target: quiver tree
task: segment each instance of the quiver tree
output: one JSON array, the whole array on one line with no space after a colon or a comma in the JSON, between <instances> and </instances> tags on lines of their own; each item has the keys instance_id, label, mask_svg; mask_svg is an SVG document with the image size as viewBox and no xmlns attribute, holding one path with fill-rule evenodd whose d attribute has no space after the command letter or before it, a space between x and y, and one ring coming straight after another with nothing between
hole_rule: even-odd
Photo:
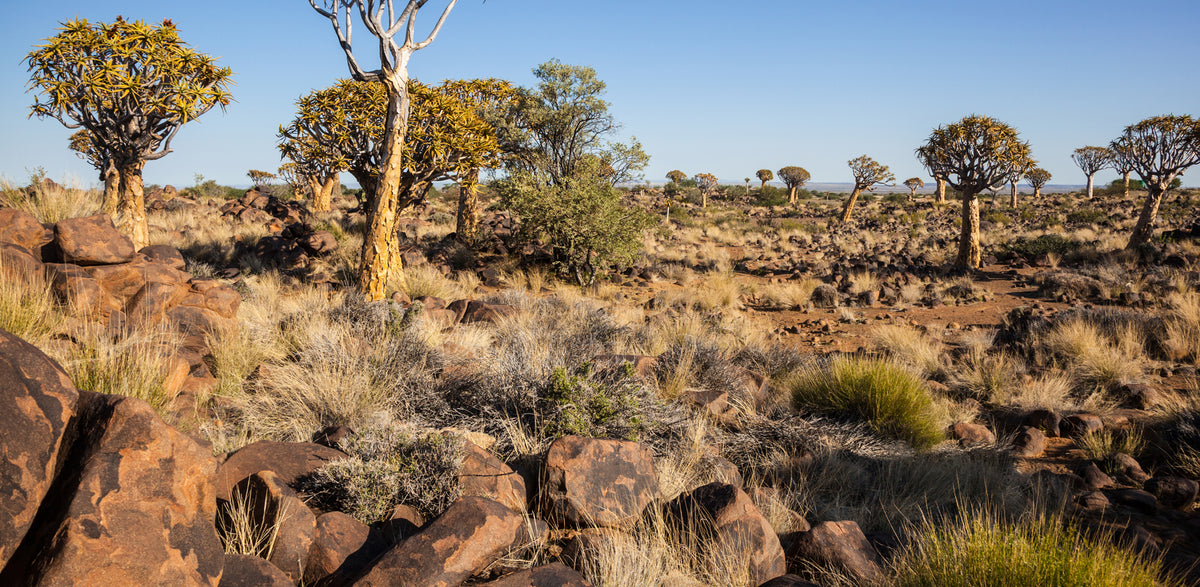
<instances>
[{"instance_id":1,"label":"quiver tree","mask_svg":"<svg viewBox=\"0 0 1200 587\"><path fill-rule=\"evenodd\" d=\"M687 178L687 174L679 170L672 170L666 174L667 179L671 182L677 184Z\"/></svg>"},{"instance_id":2,"label":"quiver tree","mask_svg":"<svg viewBox=\"0 0 1200 587\"><path fill-rule=\"evenodd\" d=\"M1050 171L1036 167L1026 172L1024 176L1026 180L1034 190L1034 198L1040 198L1042 189L1052 177Z\"/></svg>"},{"instance_id":3,"label":"quiver tree","mask_svg":"<svg viewBox=\"0 0 1200 587\"><path fill-rule=\"evenodd\" d=\"M1087 179L1086 194L1089 199L1093 198L1094 188L1094 177L1096 173L1110 165L1112 154L1106 147L1086 146L1076 149L1070 157L1085 174Z\"/></svg>"},{"instance_id":4,"label":"quiver tree","mask_svg":"<svg viewBox=\"0 0 1200 587\"><path fill-rule=\"evenodd\" d=\"M841 222L848 222L851 216L853 208L860 194L864 191L871 191L876 184L886 184L895 180L894 176L885 165L880 164L866 155L847 161L854 178L854 189L844 205L841 217Z\"/></svg>"},{"instance_id":5,"label":"quiver tree","mask_svg":"<svg viewBox=\"0 0 1200 587\"><path fill-rule=\"evenodd\" d=\"M946 189L947 183L945 178L935 177L936 186L935 189L935 204L942 205L946 204Z\"/></svg>"},{"instance_id":6,"label":"quiver tree","mask_svg":"<svg viewBox=\"0 0 1200 587\"><path fill-rule=\"evenodd\" d=\"M784 182L789 191L789 204L794 205L797 200L797 193L800 188L811 179L811 175L806 169L796 166L790 166L779 169L778 174L779 178Z\"/></svg>"},{"instance_id":7,"label":"quiver tree","mask_svg":"<svg viewBox=\"0 0 1200 587\"><path fill-rule=\"evenodd\" d=\"M693 176L701 193L702 201L702 207L706 209L707 205L708 195L718 186L718 179L715 175L706 173L701 173Z\"/></svg>"},{"instance_id":8,"label":"quiver tree","mask_svg":"<svg viewBox=\"0 0 1200 587\"><path fill-rule=\"evenodd\" d=\"M114 158L94 143L90 133L86 128L72 134L69 148L95 168L99 173L99 177L103 185L102 211L106 214L115 214L118 206L120 181Z\"/></svg>"},{"instance_id":9,"label":"quiver tree","mask_svg":"<svg viewBox=\"0 0 1200 587\"><path fill-rule=\"evenodd\" d=\"M293 174L292 184L308 195L312 212L322 213L331 211L333 193L339 184L339 173L348 170L348 158L338 151L337 146L345 139L331 141L326 145L308 131L309 124L321 125L323 120L318 110L324 107L319 101L311 100L307 102L301 100L301 115L287 127L280 127L278 147L282 157L290 161L281 166L281 173ZM311 109L306 114L304 108Z\"/></svg>"},{"instance_id":10,"label":"quiver tree","mask_svg":"<svg viewBox=\"0 0 1200 587\"><path fill-rule=\"evenodd\" d=\"M478 165L468 169L459 176L459 195L456 219L456 236L459 241L472 242L476 239L480 220L480 209L478 198L479 174L482 167L497 167L500 163L499 144L495 129L502 119L510 115L516 104L516 90L508 81L495 79L448 82L442 86L443 91L448 93L465 105L469 106L485 125L471 125L480 130L486 129L487 137L481 137L473 151L474 159L470 162Z\"/></svg>"},{"instance_id":11,"label":"quiver tree","mask_svg":"<svg viewBox=\"0 0 1200 587\"><path fill-rule=\"evenodd\" d=\"M761 169L756 172L756 176L761 182L760 189L764 189L767 183L773 179L774 179L774 175L771 170L767 169ZM747 183L750 181L747 179Z\"/></svg>"},{"instance_id":12,"label":"quiver tree","mask_svg":"<svg viewBox=\"0 0 1200 587\"><path fill-rule=\"evenodd\" d=\"M978 268L981 262L979 200L978 196L981 191L1004 181L1006 177L1016 169L1023 169L1032 165L1029 145L1020 139L1015 129L990 117L972 115L952 124L935 129L925 145L917 149L917 158L930 170L933 176L943 178L963 196L962 229L956 266L964 268Z\"/></svg>"},{"instance_id":13,"label":"quiver tree","mask_svg":"<svg viewBox=\"0 0 1200 587\"><path fill-rule=\"evenodd\" d=\"M68 128L86 130L95 153L112 158L100 168L105 175L109 166L115 168L117 186L116 225L140 248L149 244L141 171L147 161L159 159L171 152L171 142L184 124L218 105L223 109L231 100L227 90L232 73L228 68L217 67L214 59L191 49L182 42L173 23L166 19L158 26L118 18L114 23L93 25L84 19L68 20L56 35L25 57L31 73L30 87L46 99L36 98L31 115L55 118Z\"/></svg>"},{"instance_id":14,"label":"quiver tree","mask_svg":"<svg viewBox=\"0 0 1200 587\"><path fill-rule=\"evenodd\" d=\"M913 177L904 181L903 184L910 189L909 201L911 201L915 198L915 194L917 190L924 187L925 185L924 181L918 177Z\"/></svg>"},{"instance_id":15,"label":"quiver tree","mask_svg":"<svg viewBox=\"0 0 1200 587\"><path fill-rule=\"evenodd\" d=\"M430 45L435 39L457 0L450 0L430 33L422 41L416 38L416 21L420 10L429 0L407 0L398 12L393 2L377 2L373 0L309 0L311 6L319 14L329 20L345 55L351 75L358 82L377 82L381 84L386 111L381 122L382 132L378 141L370 141L378 164L370 178L371 187L362 183L365 192L369 189L375 197L368 199L367 227L359 269L360 287L369 299L382 300L393 267L402 270L396 234L396 225L402 188L401 184L411 104L411 99L407 67L413 53ZM356 14L366 29L378 41L379 69L369 71L361 67L353 52L352 25Z\"/></svg>"},{"instance_id":16,"label":"quiver tree","mask_svg":"<svg viewBox=\"0 0 1200 587\"><path fill-rule=\"evenodd\" d=\"M1200 123L1189 116L1166 115L1146 119L1127 127L1121 136L1110 144L1111 153L1120 163L1139 175L1148 193L1140 215L1126 248L1134 248L1148 242L1153 235L1159 208L1164 197L1171 185L1187 168L1200 163Z\"/></svg>"},{"instance_id":17,"label":"quiver tree","mask_svg":"<svg viewBox=\"0 0 1200 587\"><path fill-rule=\"evenodd\" d=\"M251 181L253 187L263 187L268 186L271 180L277 179L276 174L264 170L250 169L247 174Z\"/></svg>"},{"instance_id":18,"label":"quiver tree","mask_svg":"<svg viewBox=\"0 0 1200 587\"><path fill-rule=\"evenodd\" d=\"M1128 158L1120 157L1110 148L1111 155L1110 165L1113 169L1122 175L1123 185L1123 198L1128 200L1130 191L1130 177L1133 170L1130 166Z\"/></svg>"},{"instance_id":19,"label":"quiver tree","mask_svg":"<svg viewBox=\"0 0 1200 587\"><path fill-rule=\"evenodd\" d=\"M1005 178L1009 184L1010 192L1010 196L1009 207L1015 207L1018 193L1017 183L1024 178L1027 170L1023 168L1011 171Z\"/></svg>"}]
</instances>

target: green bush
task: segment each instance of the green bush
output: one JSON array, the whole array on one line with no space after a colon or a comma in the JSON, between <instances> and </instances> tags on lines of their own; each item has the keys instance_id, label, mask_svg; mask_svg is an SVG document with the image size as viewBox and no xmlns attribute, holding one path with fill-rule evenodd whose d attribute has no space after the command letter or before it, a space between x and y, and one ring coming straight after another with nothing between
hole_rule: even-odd
<instances>
[{"instance_id":1,"label":"green bush","mask_svg":"<svg viewBox=\"0 0 1200 587\"><path fill-rule=\"evenodd\" d=\"M1102 537L1086 537L1068 521L1051 517L1042 517L1009 525L987 514L964 515L957 521L941 527L926 526L924 533L897 559L895 584L902 587L1007 586L1017 587L1066 586L1125 587L1179 584L1174 580L1161 581L1162 565L1158 560L1145 558Z\"/></svg>"},{"instance_id":2,"label":"green bush","mask_svg":"<svg viewBox=\"0 0 1200 587\"><path fill-rule=\"evenodd\" d=\"M1074 210L1070 212L1066 215L1066 221L1071 223L1090 224L1105 222L1108 219L1109 213L1096 209L1083 208Z\"/></svg>"},{"instance_id":3,"label":"green bush","mask_svg":"<svg viewBox=\"0 0 1200 587\"><path fill-rule=\"evenodd\" d=\"M1082 246L1078 243L1058 234L1048 234L1031 239L1019 238L1005 247L1008 252L1019 255L1032 260L1051 252L1061 255L1065 255L1076 251Z\"/></svg>"},{"instance_id":4,"label":"green bush","mask_svg":"<svg viewBox=\"0 0 1200 587\"><path fill-rule=\"evenodd\" d=\"M943 439L943 433L936 417L934 404L930 393L919 379L901 366L886 360L857 357L839 357L822 366L816 366L802 371L788 383L794 407L851 416L863 419L878 433L904 440L918 448L928 448Z\"/></svg>"},{"instance_id":5,"label":"green bush","mask_svg":"<svg viewBox=\"0 0 1200 587\"><path fill-rule=\"evenodd\" d=\"M350 456L327 463L302 483L303 488L320 508L344 512L367 524L387 519L396 505L406 505L414 508L427 519L432 519L447 509L462 493L457 478L464 457L464 440L457 435L437 432L418 432L393 424L366 429L343 440L338 446Z\"/></svg>"},{"instance_id":6,"label":"green bush","mask_svg":"<svg viewBox=\"0 0 1200 587\"><path fill-rule=\"evenodd\" d=\"M1010 224L1012 222L1012 218L1000 211L993 210L983 215L982 220L995 224L1004 225Z\"/></svg>"},{"instance_id":7,"label":"green bush","mask_svg":"<svg viewBox=\"0 0 1200 587\"><path fill-rule=\"evenodd\" d=\"M648 430L650 424L644 415L645 403L655 401L651 393L635 377L629 364L607 377L597 377L590 363L585 363L573 372L557 367L552 373L550 382L544 389L538 401L546 431L555 438L567 435L574 435L601 438L616 438L635 441L641 440Z\"/></svg>"},{"instance_id":8,"label":"green bush","mask_svg":"<svg viewBox=\"0 0 1200 587\"><path fill-rule=\"evenodd\" d=\"M594 165L585 165L576 177L566 178L558 185L540 183L529 173L517 172L497 184L504 205L520 218L522 235L528 239L539 238L552 247L555 265L561 273L571 275L581 284L590 284L602 272L613 266L625 265L632 262L641 251L643 234L657 223L657 218L639 208L622 203L621 195L604 177L603 172Z\"/></svg>"},{"instance_id":9,"label":"green bush","mask_svg":"<svg viewBox=\"0 0 1200 587\"><path fill-rule=\"evenodd\" d=\"M788 194L787 190L768 185L759 190L755 194L756 202L762 206L782 206L788 204Z\"/></svg>"}]
</instances>

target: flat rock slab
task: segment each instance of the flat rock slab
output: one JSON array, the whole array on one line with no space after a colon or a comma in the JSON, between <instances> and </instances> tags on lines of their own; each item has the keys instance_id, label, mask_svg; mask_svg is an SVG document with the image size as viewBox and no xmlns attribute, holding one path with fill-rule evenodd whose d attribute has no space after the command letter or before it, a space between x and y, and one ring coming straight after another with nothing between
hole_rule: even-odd
<instances>
[{"instance_id":1,"label":"flat rock slab","mask_svg":"<svg viewBox=\"0 0 1200 587\"><path fill-rule=\"evenodd\" d=\"M218 587L292 587L294 584L285 573L264 559L251 555L225 554L224 570Z\"/></svg>"},{"instance_id":2,"label":"flat rock slab","mask_svg":"<svg viewBox=\"0 0 1200 587\"><path fill-rule=\"evenodd\" d=\"M550 564L511 574L500 579L483 584L492 587L592 587L592 584L581 575L560 562Z\"/></svg>"},{"instance_id":3,"label":"flat rock slab","mask_svg":"<svg viewBox=\"0 0 1200 587\"><path fill-rule=\"evenodd\" d=\"M634 524L644 510L658 495L658 481L651 452L642 445L627 441L566 436L553 442L547 452L544 468L544 479L540 488L539 498L547 520L553 524L628 528Z\"/></svg>"},{"instance_id":4,"label":"flat rock slab","mask_svg":"<svg viewBox=\"0 0 1200 587\"><path fill-rule=\"evenodd\" d=\"M126 263L133 260L135 252L133 242L126 236L119 232L108 215L103 214L89 217L66 219L55 224L55 240L62 253L62 261L83 266Z\"/></svg>"}]
</instances>

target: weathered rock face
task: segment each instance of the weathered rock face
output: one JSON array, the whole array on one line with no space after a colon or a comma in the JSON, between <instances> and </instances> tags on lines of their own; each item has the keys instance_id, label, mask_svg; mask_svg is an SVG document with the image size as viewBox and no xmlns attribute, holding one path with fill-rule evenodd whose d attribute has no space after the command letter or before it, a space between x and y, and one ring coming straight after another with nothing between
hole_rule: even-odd
<instances>
[{"instance_id":1,"label":"weathered rock face","mask_svg":"<svg viewBox=\"0 0 1200 587\"><path fill-rule=\"evenodd\" d=\"M1046 437L1039 429L1027 426L1020 431L1013 443L1013 452L1018 456L1028 458L1036 458L1040 456L1044 453L1046 446Z\"/></svg>"},{"instance_id":2,"label":"weathered rock face","mask_svg":"<svg viewBox=\"0 0 1200 587\"><path fill-rule=\"evenodd\" d=\"M55 241L62 254L62 262L76 264L81 266L126 263L133 260L135 251L132 241L118 231L108 214L81 218L64 219L55 224Z\"/></svg>"},{"instance_id":3,"label":"weathered rock face","mask_svg":"<svg viewBox=\"0 0 1200 587\"><path fill-rule=\"evenodd\" d=\"M464 442L465 454L462 466L458 474L458 478L462 491L462 495L487 497L493 499L518 512L526 511L526 487L523 479L512 469L490 453L471 442Z\"/></svg>"},{"instance_id":4,"label":"weathered rock face","mask_svg":"<svg viewBox=\"0 0 1200 587\"><path fill-rule=\"evenodd\" d=\"M0 330L0 405L5 406L0 412L0 485L0 569L4 566L24 537L53 481L71 418L75 415L78 393L60 367L36 348L7 332Z\"/></svg>"},{"instance_id":5,"label":"weathered rock face","mask_svg":"<svg viewBox=\"0 0 1200 587\"><path fill-rule=\"evenodd\" d=\"M502 556L515 542L523 523L522 518L498 502L483 497L463 497L458 500L440 516L431 522L419 533L407 539L381 556L366 574L354 584L358 586L373 586L450 587L458 585Z\"/></svg>"},{"instance_id":6,"label":"weathered rock face","mask_svg":"<svg viewBox=\"0 0 1200 587\"><path fill-rule=\"evenodd\" d=\"M261 441L246 446L230 454L220 466L216 475L216 495L218 499L229 500L232 487L244 479L261 471L270 471L276 474L281 483L291 486L301 477L311 473L333 460L346 458L346 454L332 448L313 443L292 443Z\"/></svg>"},{"instance_id":7,"label":"weathered rock face","mask_svg":"<svg viewBox=\"0 0 1200 587\"><path fill-rule=\"evenodd\" d=\"M645 508L658 495L658 480L650 450L636 443L625 441L565 436L551 444L545 460L543 481L539 491L539 499L546 519L552 523L581 526L632 527Z\"/></svg>"},{"instance_id":8,"label":"weathered rock face","mask_svg":"<svg viewBox=\"0 0 1200 587\"><path fill-rule=\"evenodd\" d=\"M879 582L884 577L878 554L854 521L843 521L841 522L822 522L814 526L811 531L799 533L795 538L788 552L788 557L801 559L822 565L831 565L844 569L860 581L867 583Z\"/></svg>"},{"instance_id":9,"label":"weathered rock face","mask_svg":"<svg viewBox=\"0 0 1200 587\"><path fill-rule=\"evenodd\" d=\"M591 587L592 584L584 579L580 574L561 563L556 562L512 574L497 580L483 584L492 587Z\"/></svg>"},{"instance_id":10,"label":"weathered rock face","mask_svg":"<svg viewBox=\"0 0 1200 587\"><path fill-rule=\"evenodd\" d=\"M213 526L216 504L211 480L217 466L214 458L189 438L164 423L147 403L136 399L81 392L80 429L89 434L78 439L55 489L52 504L42 506L59 517L38 530L48 538L32 564L41 585L216 585L223 569L224 552Z\"/></svg>"},{"instance_id":11,"label":"weathered rock face","mask_svg":"<svg viewBox=\"0 0 1200 587\"><path fill-rule=\"evenodd\" d=\"M729 557L733 560L748 560L750 583L759 584L786 573L785 556L778 537L771 526L746 493L734 485L715 482L700 487L674 500L670 507L674 521L682 528L681 532L695 532L702 536L712 536L714 543L708 552L715 557Z\"/></svg>"},{"instance_id":12,"label":"weathered rock face","mask_svg":"<svg viewBox=\"0 0 1200 587\"><path fill-rule=\"evenodd\" d=\"M313 540L305 567L305 584L313 585L330 577L333 583L343 582L349 577L356 575L358 571L365 568L382 550L383 540L372 540L372 533L370 528L350 516L340 512L329 512L317 518Z\"/></svg>"},{"instance_id":13,"label":"weathered rock face","mask_svg":"<svg viewBox=\"0 0 1200 587\"><path fill-rule=\"evenodd\" d=\"M290 587L294 584L287 575L270 563L263 559L252 555L226 554L224 561L224 570L219 585L223 587Z\"/></svg>"},{"instance_id":14,"label":"weathered rock face","mask_svg":"<svg viewBox=\"0 0 1200 587\"><path fill-rule=\"evenodd\" d=\"M34 216L25 212L9 208L0 208L0 243L10 243L18 245L33 253L52 240L53 232L43 227Z\"/></svg>"}]
</instances>

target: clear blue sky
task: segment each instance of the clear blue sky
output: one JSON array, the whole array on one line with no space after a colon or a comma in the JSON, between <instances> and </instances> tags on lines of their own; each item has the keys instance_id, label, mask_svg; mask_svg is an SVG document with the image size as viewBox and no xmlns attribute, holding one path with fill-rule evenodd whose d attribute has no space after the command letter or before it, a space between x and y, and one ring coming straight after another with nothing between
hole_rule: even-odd
<instances>
[{"instance_id":1,"label":"clear blue sky","mask_svg":"<svg viewBox=\"0 0 1200 587\"><path fill-rule=\"evenodd\" d=\"M607 97L625 135L637 135L652 158L646 177L658 181L671 169L713 173L725 181L740 181L762 167L805 166L817 182L848 182L847 160L865 153L890 166L898 179L926 175L911 154L935 126L975 113L994 116L1015 126L1032 145L1035 158L1055 176L1051 183L1080 184L1084 177L1068 158L1075 146L1108 144L1127 125L1149 116L1170 113L1200 115L1200 3L1195 0L1093 1L866 1L818 2L787 0L749 2L622 0L583 2L569 0L460 0L435 44L412 57L413 77L433 82L448 78L498 77L533 86L532 67L551 58L594 67L608 86ZM95 172L66 149L69 132L54 120L25 119L33 96L24 92L28 74L22 60L35 44L55 34L59 22L76 16L108 22L118 16L155 22L169 16L192 47L218 57L235 72L234 102L225 115L215 110L181 130L171 155L146 165L146 182L190 186L195 172L227 184L244 185L248 168L273 170L280 164L274 141L278 125L292 118L294 99L348 74L330 26L302 0L115 1L63 0L54 2L11 2L0 22L0 176L23 182L29 169L43 165L51 176L95 183ZM445 3L433 0L422 13L426 30ZM356 43L365 62L373 52L363 43ZM1106 170L1097 178L1106 182L1116 175Z\"/></svg>"}]
</instances>

